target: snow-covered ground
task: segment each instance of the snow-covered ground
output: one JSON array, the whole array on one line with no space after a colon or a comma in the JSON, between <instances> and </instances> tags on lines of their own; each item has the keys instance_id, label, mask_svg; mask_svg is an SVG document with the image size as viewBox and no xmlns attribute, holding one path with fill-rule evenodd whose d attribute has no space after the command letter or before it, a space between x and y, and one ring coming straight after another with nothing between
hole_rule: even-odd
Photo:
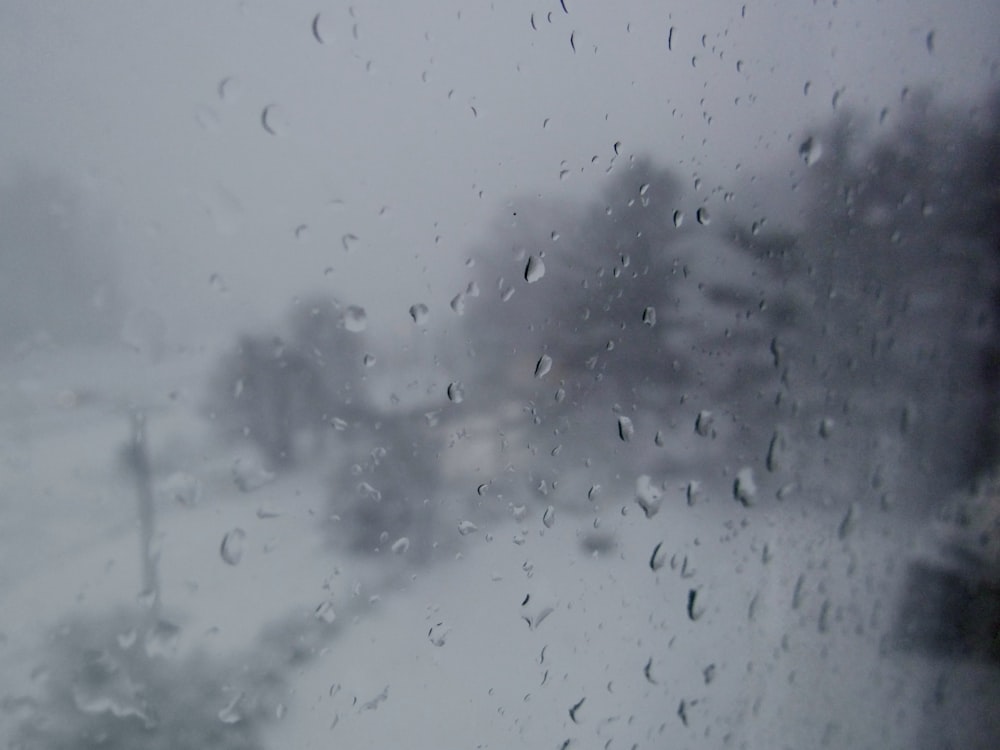
<instances>
[{"instance_id":1,"label":"snow-covered ground","mask_svg":"<svg viewBox=\"0 0 1000 750\"><path fill-rule=\"evenodd\" d=\"M33 357L4 369L0 509L0 737L5 747L15 728L44 690L43 662L55 627L67 619L135 605L141 587L135 492L117 457L129 434L128 408L146 408L157 492L157 534L164 617L179 628L161 658L176 659L189 652L243 658L261 649L261 633L282 622L290 643L309 627L330 625L306 658L287 667L285 693L263 735L269 747L557 748L568 747L914 748L939 746L937 732L968 730L990 696L971 697L972 685L996 675L983 666L944 663L893 648L892 632L908 564L930 544L921 524L886 512L845 517L846 504L765 500L746 508L733 499L731 479L706 479L697 503L688 504L688 477L654 477L663 487L659 511L646 517L628 481L586 500L587 487L561 489L581 495L579 506L560 504L551 515L533 499L508 498L510 513L463 526L478 479L441 489L441 536L448 540L437 560L417 566L402 545L365 559L335 548L326 532L328 479L323 467L306 468L244 493L233 482L233 462L253 460L246 450L218 444L198 408L207 357L194 353L151 365L134 354L65 353ZM220 554L222 539L238 528L231 550ZM234 696L219 694L219 712Z\"/></svg>"}]
</instances>

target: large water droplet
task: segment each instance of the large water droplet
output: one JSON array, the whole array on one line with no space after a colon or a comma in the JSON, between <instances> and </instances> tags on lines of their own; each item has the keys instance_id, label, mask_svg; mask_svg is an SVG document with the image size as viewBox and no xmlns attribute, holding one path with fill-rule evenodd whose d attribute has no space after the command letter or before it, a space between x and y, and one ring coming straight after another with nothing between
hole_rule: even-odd
<instances>
[{"instance_id":1,"label":"large water droplet","mask_svg":"<svg viewBox=\"0 0 1000 750\"><path fill-rule=\"evenodd\" d=\"M451 629L442 622L439 622L430 628L428 632L428 639L433 646L442 647L445 645L447 637Z\"/></svg>"},{"instance_id":2,"label":"large water droplet","mask_svg":"<svg viewBox=\"0 0 1000 750\"><path fill-rule=\"evenodd\" d=\"M757 488L754 480L752 467L743 467L738 471L733 487L734 498L740 502L745 506L749 507L753 504L756 498Z\"/></svg>"},{"instance_id":3,"label":"large water droplet","mask_svg":"<svg viewBox=\"0 0 1000 750\"><path fill-rule=\"evenodd\" d=\"M672 217L672 221L675 228L679 228L682 226L684 219L684 213L679 210L674 210Z\"/></svg>"},{"instance_id":4,"label":"large water droplet","mask_svg":"<svg viewBox=\"0 0 1000 750\"><path fill-rule=\"evenodd\" d=\"M647 518L652 518L659 511L663 498L662 488L654 485L649 475L642 475L637 478L636 485L636 500Z\"/></svg>"},{"instance_id":5,"label":"large water droplet","mask_svg":"<svg viewBox=\"0 0 1000 750\"><path fill-rule=\"evenodd\" d=\"M648 306L643 310L642 317L642 322L646 325L650 327L654 326L656 323L656 307Z\"/></svg>"},{"instance_id":6,"label":"large water droplet","mask_svg":"<svg viewBox=\"0 0 1000 750\"><path fill-rule=\"evenodd\" d=\"M799 150L799 155L807 166L813 165L821 158L823 150L820 141L814 137L810 137L801 144Z\"/></svg>"},{"instance_id":7,"label":"large water droplet","mask_svg":"<svg viewBox=\"0 0 1000 750\"><path fill-rule=\"evenodd\" d=\"M343 314L343 324L345 329L350 332L359 333L365 331L367 327L367 315L365 309L360 306L351 305L346 308Z\"/></svg>"},{"instance_id":8,"label":"large water droplet","mask_svg":"<svg viewBox=\"0 0 1000 750\"><path fill-rule=\"evenodd\" d=\"M621 440L628 443L632 438L634 434L634 426L631 419L626 416L618 416L618 433Z\"/></svg>"},{"instance_id":9,"label":"large water droplet","mask_svg":"<svg viewBox=\"0 0 1000 750\"><path fill-rule=\"evenodd\" d=\"M332 24L329 20L329 14L317 13L314 17L312 23L312 33L316 41L324 45L333 34Z\"/></svg>"},{"instance_id":10,"label":"large water droplet","mask_svg":"<svg viewBox=\"0 0 1000 750\"><path fill-rule=\"evenodd\" d=\"M237 527L226 533L223 538L220 547L220 555L225 562L230 565L237 565L242 560L244 543L246 535L242 529Z\"/></svg>"},{"instance_id":11,"label":"large water droplet","mask_svg":"<svg viewBox=\"0 0 1000 750\"><path fill-rule=\"evenodd\" d=\"M714 422L714 416L712 412L707 410L701 410L696 418L695 429L698 435L707 436L711 433Z\"/></svg>"},{"instance_id":12,"label":"large water droplet","mask_svg":"<svg viewBox=\"0 0 1000 750\"><path fill-rule=\"evenodd\" d=\"M464 520L458 523L458 530L461 536L466 536L478 530L478 528L472 521Z\"/></svg>"},{"instance_id":13,"label":"large water droplet","mask_svg":"<svg viewBox=\"0 0 1000 750\"><path fill-rule=\"evenodd\" d=\"M695 218L698 224L701 225L706 226L710 224L710 217L707 207L702 207L697 209Z\"/></svg>"},{"instance_id":14,"label":"large water droplet","mask_svg":"<svg viewBox=\"0 0 1000 750\"><path fill-rule=\"evenodd\" d=\"M549 355L543 354L536 363L534 374L535 377L540 379L550 372L553 362Z\"/></svg>"},{"instance_id":15,"label":"large water droplet","mask_svg":"<svg viewBox=\"0 0 1000 750\"><path fill-rule=\"evenodd\" d=\"M429 318L429 310L426 305L418 303L413 305L409 309L409 314L416 325L426 325Z\"/></svg>"},{"instance_id":16,"label":"large water droplet","mask_svg":"<svg viewBox=\"0 0 1000 750\"><path fill-rule=\"evenodd\" d=\"M327 600L318 605L314 612L315 618L327 624L332 624L336 619L336 615L332 601Z\"/></svg>"},{"instance_id":17,"label":"large water droplet","mask_svg":"<svg viewBox=\"0 0 1000 750\"><path fill-rule=\"evenodd\" d=\"M550 505L544 511L542 519L543 523L546 528L552 528L555 522L555 510L554 506Z\"/></svg>"},{"instance_id":18,"label":"large water droplet","mask_svg":"<svg viewBox=\"0 0 1000 750\"><path fill-rule=\"evenodd\" d=\"M532 255L528 259L525 269L524 275L525 279L528 283L533 283L538 281L545 276L545 266L541 257Z\"/></svg>"},{"instance_id":19,"label":"large water droplet","mask_svg":"<svg viewBox=\"0 0 1000 750\"><path fill-rule=\"evenodd\" d=\"M457 404L463 402L464 398L464 386L459 382L452 382L447 387L447 395L450 401Z\"/></svg>"}]
</instances>

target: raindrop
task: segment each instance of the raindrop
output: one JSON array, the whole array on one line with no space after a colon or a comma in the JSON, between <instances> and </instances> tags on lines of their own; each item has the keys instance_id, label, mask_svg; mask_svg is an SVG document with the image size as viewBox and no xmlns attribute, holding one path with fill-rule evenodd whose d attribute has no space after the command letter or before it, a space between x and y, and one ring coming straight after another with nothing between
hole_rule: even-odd
<instances>
[{"instance_id":1,"label":"raindrop","mask_svg":"<svg viewBox=\"0 0 1000 750\"><path fill-rule=\"evenodd\" d=\"M410 544L409 538L404 536L399 538L392 544L391 551L395 554L400 555L405 553L409 550Z\"/></svg>"},{"instance_id":2,"label":"raindrop","mask_svg":"<svg viewBox=\"0 0 1000 750\"><path fill-rule=\"evenodd\" d=\"M374 366L377 361L375 356L371 354L365 354L363 358L363 363L365 367L369 368Z\"/></svg>"},{"instance_id":3,"label":"raindrop","mask_svg":"<svg viewBox=\"0 0 1000 750\"><path fill-rule=\"evenodd\" d=\"M307 224L301 224L296 227L294 231L294 235L297 240L302 241L308 240L310 236L310 232L309 228Z\"/></svg>"},{"instance_id":4,"label":"raindrop","mask_svg":"<svg viewBox=\"0 0 1000 750\"><path fill-rule=\"evenodd\" d=\"M935 31L931 30L926 36L925 42L928 52L933 54L934 50L935 38Z\"/></svg>"},{"instance_id":5,"label":"raindrop","mask_svg":"<svg viewBox=\"0 0 1000 750\"><path fill-rule=\"evenodd\" d=\"M549 355L543 354L536 363L534 374L535 377L540 379L550 372L553 362Z\"/></svg>"},{"instance_id":6,"label":"raindrop","mask_svg":"<svg viewBox=\"0 0 1000 750\"><path fill-rule=\"evenodd\" d=\"M478 527L472 522L467 520L459 521L458 528L459 533L463 536L466 536L477 531Z\"/></svg>"},{"instance_id":7,"label":"raindrop","mask_svg":"<svg viewBox=\"0 0 1000 750\"><path fill-rule=\"evenodd\" d=\"M416 325L426 325L429 318L429 310L426 305L418 303L413 305L409 309L409 314Z\"/></svg>"},{"instance_id":8,"label":"raindrop","mask_svg":"<svg viewBox=\"0 0 1000 750\"><path fill-rule=\"evenodd\" d=\"M679 229L682 225L684 220L684 213L678 209L673 212L672 219L674 227Z\"/></svg>"},{"instance_id":9,"label":"raindrop","mask_svg":"<svg viewBox=\"0 0 1000 750\"><path fill-rule=\"evenodd\" d=\"M656 680L652 677L652 665L653 661L651 656L645 665L643 671L644 675L649 683L653 684L657 684Z\"/></svg>"},{"instance_id":10,"label":"raindrop","mask_svg":"<svg viewBox=\"0 0 1000 750\"><path fill-rule=\"evenodd\" d=\"M447 395L450 401L457 404L462 403L464 399L464 386L459 382L452 382L447 387Z\"/></svg>"},{"instance_id":11,"label":"raindrop","mask_svg":"<svg viewBox=\"0 0 1000 750\"><path fill-rule=\"evenodd\" d=\"M781 467L781 457L785 447L785 441L783 436L777 429L773 434L770 442L766 459L766 467L769 472L773 472L778 471Z\"/></svg>"},{"instance_id":12,"label":"raindrop","mask_svg":"<svg viewBox=\"0 0 1000 750\"><path fill-rule=\"evenodd\" d=\"M642 317L642 322L649 327L653 327L656 323L656 309L652 306L648 306L643 310Z\"/></svg>"},{"instance_id":13,"label":"raindrop","mask_svg":"<svg viewBox=\"0 0 1000 750\"><path fill-rule=\"evenodd\" d=\"M675 27L671 26L669 29L667 39L667 45L668 51L672 50L672 46L674 37Z\"/></svg>"},{"instance_id":14,"label":"raindrop","mask_svg":"<svg viewBox=\"0 0 1000 750\"><path fill-rule=\"evenodd\" d=\"M328 36L329 38L331 29L327 28L324 17L322 13L317 13L314 17L312 23L312 33L317 42L324 45Z\"/></svg>"},{"instance_id":15,"label":"raindrop","mask_svg":"<svg viewBox=\"0 0 1000 750\"><path fill-rule=\"evenodd\" d=\"M643 511L647 519L656 515L660 508L663 498L663 493L661 488L654 485L649 475L640 475L636 481L636 500Z\"/></svg>"},{"instance_id":16,"label":"raindrop","mask_svg":"<svg viewBox=\"0 0 1000 750\"><path fill-rule=\"evenodd\" d=\"M327 624L332 624L336 619L336 615L332 601L327 600L318 605L314 612L314 617L319 620Z\"/></svg>"},{"instance_id":17,"label":"raindrop","mask_svg":"<svg viewBox=\"0 0 1000 750\"><path fill-rule=\"evenodd\" d=\"M239 79L230 75L220 81L217 88L218 98L224 102L234 102L240 97L242 90L242 85Z\"/></svg>"},{"instance_id":18,"label":"raindrop","mask_svg":"<svg viewBox=\"0 0 1000 750\"><path fill-rule=\"evenodd\" d=\"M545 276L545 266L540 256L531 255L528 259L524 273L525 280L529 283L533 283L538 281Z\"/></svg>"},{"instance_id":19,"label":"raindrop","mask_svg":"<svg viewBox=\"0 0 1000 750\"><path fill-rule=\"evenodd\" d=\"M238 723L244 718L243 713L240 709L240 705L243 701L245 693L239 692L224 708L219 711L217 715L220 721L224 724L230 725Z\"/></svg>"},{"instance_id":20,"label":"raindrop","mask_svg":"<svg viewBox=\"0 0 1000 750\"><path fill-rule=\"evenodd\" d=\"M628 443L632 438L634 434L634 426L630 418L625 416L618 416L618 433L621 440Z\"/></svg>"},{"instance_id":21,"label":"raindrop","mask_svg":"<svg viewBox=\"0 0 1000 750\"><path fill-rule=\"evenodd\" d=\"M576 52L575 33L576 32L571 32L569 40L570 42L571 47L574 53Z\"/></svg>"},{"instance_id":22,"label":"raindrop","mask_svg":"<svg viewBox=\"0 0 1000 750\"><path fill-rule=\"evenodd\" d=\"M217 273L212 273L209 278L209 284L216 292L223 293L228 293L228 288L222 276Z\"/></svg>"},{"instance_id":23,"label":"raindrop","mask_svg":"<svg viewBox=\"0 0 1000 750\"><path fill-rule=\"evenodd\" d=\"M458 315L463 315L466 309L465 294L463 293L459 293L451 300L450 305L451 309Z\"/></svg>"},{"instance_id":24,"label":"raindrop","mask_svg":"<svg viewBox=\"0 0 1000 750\"><path fill-rule=\"evenodd\" d=\"M696 433L702 436L707 436L711 433L714 422L714 417L713 412L706 410L701 410L696 418L695 425Z\"/></svg>"},{"instance_id":25,"label":"raindrop","mask_svg":"<svg viewBox=\"0 0 1000 750\"><path fill-rule=\"evenodd\" d=\"M220 545L220 554L222 558L227 564L235 566L241 561L243 554L243 548L246 535L242 529L238 528L234 528L225 534Z\"/></svg>"},{"instance_id":26,"label":"raindrop","mask_svg":"<svg viewBox=\"0 0 1000 750\"><path fill-rule=\"evenodd\" d=\"M819 427L819 435L825 439L830 437L835 427L835 423L834 419L828 417L821 420Z\"/></svg>"},{"instance_id":27,"label":"raindrop","mask_svg":"<svg viewBox=\"0 0 1000 750\"><path fill-rule=\"evenodd\" d=\"M282 111L277 104L269 104L262 109L260 117L261 124L265 131L272 135L277 136L284 134L287 130L287 122Z\"/></svg>"},{"instance_id":28,"label":"raindrop","mask_svg":"<svg viewBox=\"0 0 1000 750\"><path fill-rule=\"evenodd\" d=\"M698 592L694 589L690 589L688 593L687 602L687 612L688 616L691 621L697 621L702 615L704 611L698 604Z\"/></svg>"},{"instance_id":29,"label":"raindrop","mask_svg":"<svg viewBox=\"0 0 1000 750\"><path fill-rule=\"evenodd\" d=\"M665 437L661 430L657 430L654 437L654 441L655 445L662 447L665 443Z\"/></svg>"},{"instance_id":30,"label":"raindrop","mask_svg":"<svg viewBox=\"0 0 1000 750\"><path fill-rule=\"evenodd\" d=\"M649 562L650 570L657 571L663 567L666 561L666 551L663 546L663 541L657 543L652 552Z\"/></svg>"},{"instance_id":31,"label":"raindrop","mask_svg":"<svg viewBox=\"0 0 1000 750\"><path fill-rule=\"evenodd\" d=\"M432 645L439 647L443 647L450 632L450 628L446 627L443 622L439 622L430 628L428 632L428 639Z\"/></svg>"},{"instance_id":32,"label":"raindrop","mask_svg":"<svg viewBox=\"0 0 1000 750\"><path fill-rule=\"evenodd\" d=\"M359 241L359 237L352 233L345 233L341 239L343 248L345 252L350 252L358 247Z\"/></svg>"},{"instance_id":33,"label":"raindrop","mask_svg":"<svg viewBox=\"0 0 1000 750\"><path fill-rule=\"evenodd\" d=\"M755 501L757 490L753 475L753 470L749 467L744 467L738 471L733 487L734 498L747 507L751 506Z\"/></svg>"},{"instance_id":34,"label":"raindrop","mask_svg":"<svg viewBox=\"0 0 1000 750\"><path fill-rule=\"evenodd\" d=\"M710 223L710 217L707 208L702 207L696 210L696 220L699 225L706 226Z\"/></svg>"},{"instance_id":35,"label":"raindrop","mask_svg":"<svg viewBox=\"0 0 1000 750\"><path fill-rule=\"evenodd\" d=\"M822 144L816 138L809 137L799 146L799 155L806 165L810 166L816 163L822 157Z\"/></svg>"},{"instance_id":36,"label":"raindrop","mask_svg":"<svg viewBox=\"0 0 1000 750\"><path fill-rule=\"evenodd\" d=\"M577 716L577 712L578 712L587 698L583 697L569 709L569 714L573 722L578 724L580 721Z\"/></svg>"},{"instance_id":37,"label":"raindrop","mask_svg":"<svg viewBox=\"0 0 1000 750\"><path fill-rule=\"evenodd\" d=\"M688 506L694 506L704 498L701 481L693 480L688 483L685 492Z\"/></svg>"},{"instance_id":38,"label":"raindrop","mask_svg":"<svg viewBox=\"0 0 1000 750\"><path fill-rule=\"evenodd\" d=\"M857 525L860 514L860 507L857 502L852 502L849 506L838 528L838 538L843 539L848 537Z\"/></svg>"},{"instance_id":39,"label":"raindrop","mask_svg":"<svg viewBox=\"0 0 1000 750\"><path fill-rule=\"evenodd\" d=\"M364 331L367 327L367 314L363 307L351 305L346 308L343 314L343 325L346 330L353 333L359 333Z\"/></svg>"},{"instance_id":40,"label":"raindrop","mask_svg":"<svg viewBox=\"0 0 1000 750\"><path fill-rule=\"evenodd\" d=\"M543 523L546 528L552 528L555 522L555 510L553 505L549 505L544 512L542 519Z\"/></svg>"},{"instance_id":41,"label":"raindrop","mask_svg":"<svg viewBox=\"0 0 1000 750\"><path fill-rule=\"evenodd\" d=\"M639 196L645 196L650 188L650 183L643 183L639 189Z\"/></svg>"}]
</instances>

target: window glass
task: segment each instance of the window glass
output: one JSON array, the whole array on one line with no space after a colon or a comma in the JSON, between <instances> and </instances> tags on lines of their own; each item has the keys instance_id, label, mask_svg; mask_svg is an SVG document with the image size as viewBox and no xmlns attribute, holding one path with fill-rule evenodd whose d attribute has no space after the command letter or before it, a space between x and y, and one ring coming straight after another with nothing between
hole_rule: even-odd
<instances>
[{"instance_id":1,"label":"window glass","mask_svg":"<svg viewBox=\"0 0 1000 750\"><path fill-rule=\"evenodd\" d=\"M361 2L79 3L9 0L0 7L2 130L0 172L0 742L5 748L348 747L996 747L1000 739L1000 322L1000 102L994 2L874 2Z\"/></svg>"}]
</instances>

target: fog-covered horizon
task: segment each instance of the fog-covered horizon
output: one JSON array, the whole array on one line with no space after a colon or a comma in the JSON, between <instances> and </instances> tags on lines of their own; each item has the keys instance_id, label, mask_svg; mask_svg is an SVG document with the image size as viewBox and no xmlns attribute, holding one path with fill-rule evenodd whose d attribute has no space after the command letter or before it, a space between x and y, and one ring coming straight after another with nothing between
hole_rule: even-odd
<instances>
[{"instance_id":1,"label":"fog-covered horizon","mask_svg":"<svg viewBox=\"0 0 1000 750\"><path fill-rule=\"evenodd\" d=\"M408 305L423 301L445 316L447 302L467 281L466 257L489 235L508 200L529 197L584 199L597 194L608 170L634 156L650 155L685 181L686 200L722 210L726 192L743 205L758 179L765 182L798 168L798 147L811 130L844 109L876 123L883 109L891 126L903 90L928 89L942 103L967 100L998 82L992 42L998 11L990 2L811 5L741 3L609 6L597 3L359 4L330 3L114 4L113 13L78 4L9 2L0 11L5 133L0 160L8 177L22 167L58 177L82 192L85 205L115 227L107 239L123 257L128 304L162 317L171 340L195 345L203 335L273 320L299 294L318 291L366 308L374 330L404 332Z\"/></svg>"}]
</instances>

